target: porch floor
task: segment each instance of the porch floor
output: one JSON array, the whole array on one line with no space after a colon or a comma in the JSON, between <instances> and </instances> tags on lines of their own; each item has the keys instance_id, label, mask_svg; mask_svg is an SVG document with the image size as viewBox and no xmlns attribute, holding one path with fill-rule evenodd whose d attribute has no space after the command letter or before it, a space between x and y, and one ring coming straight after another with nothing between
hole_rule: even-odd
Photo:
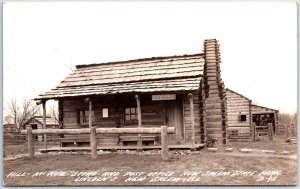
<instances>
[{"instance_id":1,"label":"porch floor","mask_svg":"<svg viewBox=\"0 0 300 189\"><path fill-rule=\"evenodd\" d=\"M46 149L44 148L37 150L40 151L42 153L44 153L54 151L90 151L91 149L91 148L87 146L88 147L50 147ZM112 146L99 146L98 145L97 150L137 150L138 148L138 146L121 146L116 145ZM190 149L192 148L190 144L182 144L178 145L168 145L169 149ZM141 148L142 150L146 150L161 149L161 146L142 146ZM196 151L197 150L198 150L206 145L204 144L195 144Z\"/></svg>"}]
</instances>

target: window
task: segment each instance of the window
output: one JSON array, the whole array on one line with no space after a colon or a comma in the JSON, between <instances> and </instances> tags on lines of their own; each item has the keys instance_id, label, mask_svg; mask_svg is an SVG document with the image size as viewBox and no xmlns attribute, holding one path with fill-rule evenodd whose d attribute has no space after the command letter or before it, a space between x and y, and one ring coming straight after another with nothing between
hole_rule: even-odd
<instances>
[{"instance_id":1,"label":"window","mask_svg":"<svg viewBox=\"0 0 300 189\"><path fill-rule=\"evenodd\" d=\"M78 116L77 123L81 124L88 123L89 123L89 111L81 110L78 111ZM92 111L92 122L95 122L94 111Z\"/></svg>"},{"instance_id":2,"label":"window","mask_svg":"<svg viewBox=\"0 0 300 189\"><path fill-rule=\"evenodd\" d=\"M102 117L104 118L108 118L109 117L108 114L108 108L102 108Z\"/></svg>"},{"instance_id":3,"label":"window","mask_svg":"<svg viewBox=\"0 0 300 189\"><path fill-rule=\"evenodd\" d=\"M137 119L137 108L125 108L125 121L136 121Z\"/></svg>"},{"instance_id":4,"label":"window","mask_svg":"<svg viewBox=\"0 0 300 189\"><path fill-rule=\"evenodd\" d=\"M241 122L246 121L246 115L240 115L240 119L239 119Z\"/></svg>"},{"instance_id":5,"label":"window","mask_svg":"<svg viewBox=\"0 0 300 189\"><path fill-rule=\"evenodd\" d=\"M37 129L37 124L31 124L32 129L35 129L33 130Z\"/></svg>"}]
</instances>

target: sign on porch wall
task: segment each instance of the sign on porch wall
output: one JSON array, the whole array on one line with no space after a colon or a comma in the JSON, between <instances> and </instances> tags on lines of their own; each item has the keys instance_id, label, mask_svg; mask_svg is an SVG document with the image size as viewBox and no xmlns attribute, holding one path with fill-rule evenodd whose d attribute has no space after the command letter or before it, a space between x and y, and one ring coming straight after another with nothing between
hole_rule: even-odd
<instances>
[{"instance_id":1,"label":"sign on porch wall","mask_svg":"<svg viewBox=\"0 0 300 189\"><path fill-rule=\"evenodd\" d=\"M176 100L176 94L164 94L160 95L152 95L152 101L168 100Z\"/></svg>"}]
</instances>

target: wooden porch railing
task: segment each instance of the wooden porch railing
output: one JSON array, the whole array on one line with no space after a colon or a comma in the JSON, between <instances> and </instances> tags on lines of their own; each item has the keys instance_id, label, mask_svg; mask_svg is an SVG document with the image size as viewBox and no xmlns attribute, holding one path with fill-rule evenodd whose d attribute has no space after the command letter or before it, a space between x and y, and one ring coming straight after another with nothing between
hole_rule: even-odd
<instances>
[{"instance_id":1,"label":"wooden porch railing","mask_svg":"<svg viewBox=\"0 0 300 189\"><path fill-rule=\"evenodd\" d=\"M97 157L97 134L153 134L161 134L161 155L163 160L168 160L168 151L167 134L174 134L175 132L175 127L160 126L162 127L160 128L98 128L94 127L82 129L41 129L33 130L29 127L25 130L20 131L23 134L27 134L28 144L28 149L29 157L32 158L34 157L34 144L33 135L46 134L90 134L90 138L91 154L92 159L96 159Z\"/></svg>"}]
</instances>

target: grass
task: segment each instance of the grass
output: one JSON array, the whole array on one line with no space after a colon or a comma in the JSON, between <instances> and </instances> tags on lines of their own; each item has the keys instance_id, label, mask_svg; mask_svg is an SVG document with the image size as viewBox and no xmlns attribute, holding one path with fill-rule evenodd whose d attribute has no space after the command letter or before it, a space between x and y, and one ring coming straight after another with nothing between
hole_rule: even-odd
<instances>
[{"instance_id":1,"label":"grass","mask_svg":"<svg viewBox=\"0 0 300 189\"><path fill-rule=\"evenodd\" d=\"M169 161L162 161L160 154L156 152L150 153L123 154L117 153L105 153L99 154L96 160L92 160L89 154L72 154L68 153L52 154L48 154L37 156L33 159L25 157L4 162L4 185L11 186L64 185L172 185L295 185L297 181L297 169L296 144L286 144L282 139L278 138L272 142L268 141L245 143L241 142L229 143L227 146L218 148L217 152L211 152L206 149L194 152L186 152L181 155L173 151L169 153L170 155ZM243 148L254 149L254 152L246 153L239 152L238 148ZM13 172L25 173L25 176L7 176ZM260 150L275 150L276 154L264 153ZM226 147L232 147L234 152L225 152ZM291 152L291 154L285 155L280 154L282 150ZM38 172L41 176L32 176ZM86 174L90 174L89 178ZM59 175L54 176L55 173Z\"/></svg>"}]
</instances>

